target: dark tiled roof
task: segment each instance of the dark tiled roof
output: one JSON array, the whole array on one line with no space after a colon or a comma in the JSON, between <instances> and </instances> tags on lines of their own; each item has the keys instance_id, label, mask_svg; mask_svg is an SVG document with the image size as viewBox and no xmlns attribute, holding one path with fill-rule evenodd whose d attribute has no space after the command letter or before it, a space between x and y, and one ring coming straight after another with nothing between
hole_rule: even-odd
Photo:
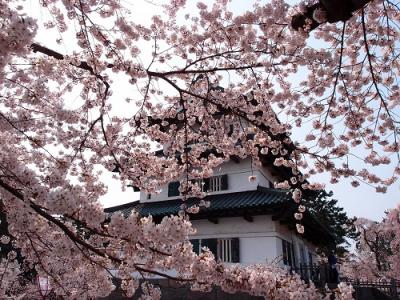
<instances>
[{"instance_id":1,"label":"dark tiled roof","mask_svg":"<svg viewBox=\"0 0 400 300\"><path fill-rule=\"evenodd\" d=\"M247 211L262 210L264 213L266 209L275 207L280 204L291 201L291 197L286 191L274 189L263 188L259 187L257 190L240 192L211 195L204 197L203 200L207 201L211 204L208 208L202 207L198 215L194 215L197 217L213 215L229 212L232 214L236 211ZM119 206L106 209L106 212L112 213L118 211L122 212L124 215L128 215L135 208L141 215L146 216L151 215L154 217L160 217L168 215L173 215L178 213L183 203L184 203L189 207L199 203L200 199L192 198L184 202L181 199L152 202L140 203L138 201Z\"/></svg>"},{"instance_id":2,"label":"dark tiled roof","mask_svg":"<svg viewBox=\"0 0 400 300\"><path fill-rule=\"evenodd\" d=\"M105 208L104 211L110 215L116 212L120 212L126 216L128 216L132 210L140 205L140 202L138 201L133 201L135 202L131 202L124 204L116 206Z\"/></svg>"},{"instance_id":3,"label":"dark tiled roof","mask_svg":"<svg viewBox=\"0 0 400 300\"><path fill-rule=\"evenodd\" d=\"M203 200L209 201L210 205L208 208L202 206L198 214L191 214L191 219L207 219L211 220L221 217L245 216L262 215L269 214L273 215L273 220L282 222L295 231L295 221L293 215L297 210L297 206L291 198L291 194L284 190L273 189L258 187L258 190L211 195L204 197ZM178 214L182 204L184 203L189 207L199 203L200 199L192 198L184 202L180 199L141 203L137 201L105 209L106 213L122 212L127 217L134 209L144 216L152 215L157 220L165 216ZM316 219L307 211L304 216L303 223L306 227L306 231L304 237L316 244L320 244L324 245L334 242L334 237L329 230L320 224L316 223Z\"/></svg>"}]
</instances>

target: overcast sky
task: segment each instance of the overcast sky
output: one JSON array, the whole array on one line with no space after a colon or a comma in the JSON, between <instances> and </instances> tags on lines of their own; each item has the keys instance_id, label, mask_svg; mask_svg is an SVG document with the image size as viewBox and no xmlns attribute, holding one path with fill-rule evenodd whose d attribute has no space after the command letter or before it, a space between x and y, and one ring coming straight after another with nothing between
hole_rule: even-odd
<instances>
[{"instance_id":1,"label":"overcast sky","mask_svg":"<svg viewBox=\"0 0 400 300\"><path fill-rule=\"evenodd\" d=\"M398 182L388 189L387 194L377 194L374 189L363 184L358 188L353 188L348 181L342 180L339 184L333 185L329 184L329 179L327 175L321 175L317 178L319 182L326 183L326 190L332 190L335 198L339 200L339 205L345 208L346 212L351 216L364 217L376 220L380 220L384 215L384 211L397 205L400 201L399 195L400 187ZM124 0L120 2L133 11L132 17L134 17L136 23L141 23L145 24L149 22L152 15L163 13L160 4L166 1L158 0ZM109 186L109 193L100 200L107 207L137 200L139 195L130 189L125 192L121 192L121 188L118 182L111 178L112 174L104 174L104 180ZM243 11L251 8L250 1L242 0L233 0L231 4L232 9L235 13L239 13ZM37 37L38 41L47 45L51 44L49 37L49 32L40 31ZM37 4L31 1L31 12L40 20L42 12L38 10ZM122 85L118 91L118 95L114 93L114 97L124 98L130 93ZM187 0L187 11L194 12L197 1ZM68 51L69 46L64 43L62 47L62 52ZM122 112L125 109L122 104L117 109ZM209 4L213 2L209 0L204 2ZM178 18L183 18L181 14ZM388 173L386 177L391 175Z\"/></svg>"}]
</instances>

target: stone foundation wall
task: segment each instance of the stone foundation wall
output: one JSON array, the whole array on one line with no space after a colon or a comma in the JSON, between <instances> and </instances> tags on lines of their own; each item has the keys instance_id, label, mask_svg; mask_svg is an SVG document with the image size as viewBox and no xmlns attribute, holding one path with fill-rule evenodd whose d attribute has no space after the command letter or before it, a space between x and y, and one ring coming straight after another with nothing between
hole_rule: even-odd
<instances>
[{"instance_id":1,"label":"stone foundation wall","mask_svg":"<svg viewBox=\"0 0 400 300\"><path fill-rule=\"evenodd\" d=\"M220 288L214 287L211 292L206 293L191 291L189 285L179 285L173 281L165 279L158 280L151 280L150 282L154 285L161 287L162 296L161 300L261 300L265 298L261 297L257 297L242 293L231 294L223 292ZM117 288L112 294L105 298L101 298L101 300L137 300L141 294L140 288L132 298L125 297L121 289Z\"/></svg>"}]
</instances>

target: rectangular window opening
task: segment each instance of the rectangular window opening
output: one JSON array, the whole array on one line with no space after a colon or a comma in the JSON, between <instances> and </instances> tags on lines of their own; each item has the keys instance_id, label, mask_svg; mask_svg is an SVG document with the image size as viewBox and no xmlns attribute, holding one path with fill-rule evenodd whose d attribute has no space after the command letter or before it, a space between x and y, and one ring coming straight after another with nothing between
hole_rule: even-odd
<instances>
[{"instance_id":1,"label":"rectangular window opening","mask_svg":"<svg viewBox=\"0 0 400 300\"><path fill-rule=\"evenodd\" d=\"M193 183L197 184L202 192L214 192L226 190L228 189L228 176L229 175L225 174L224 175L220 175L202 179L193 179L192 182ZM180 184L177 180L177 182L170 182L168 186L168 197L173 197L178 196L180 195L179 188Z\"/></svg>"},{"instance_id":2,"label":"rectangular window opening","mask_svg":"<svg viewBox=\"0 0 400 300\"><path fill-rule=\"evenodd\" d=\"M282 258L284 265L292 267L296 266L295 265L294 251L293 244L285 240L282 240Z\"/></svg>"},{"instance_id":3,"label":"rectangular window opening","mask_svg":"<svg viewBox=\"0 0 400 300\"><path fill-rule=\"evenodd\" d=\"M207 247L214 255L216 259L222 262L235 263L239 262L239 238L215 238L213 239L197 239L191 240L193 247L193 251L197 254L201 253L203 247Z\"/></svg>"}]
</instances>

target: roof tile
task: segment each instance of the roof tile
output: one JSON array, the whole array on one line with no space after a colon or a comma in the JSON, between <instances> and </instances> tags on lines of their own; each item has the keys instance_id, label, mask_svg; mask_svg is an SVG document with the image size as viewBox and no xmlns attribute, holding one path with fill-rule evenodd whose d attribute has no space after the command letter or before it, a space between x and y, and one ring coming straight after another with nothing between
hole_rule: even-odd
<instances>
[{"instance_id":1,"label":"roof tile","mask_svg":"<svg viewBox=\"0 0 400 300\"><path fill-rule=\"evenodd\" d=\"M239 209L256 208L266 208L275 204L290 201L291 197L288 195L287 191L274 189L260 188L253 191L245 191L241 192L210 195L203 198L203 200L211 202L209 208L201 207L200 213L205 214L220 211ZM126 216L130 214L133 209L136 209L141 215L146 216L150 215L155 216L160 216L173 215L178 213L183 202L182 200L178 199L176 200L168 200L162 201L141 203L137 202L133 202L130 206L125 205L119 209L114 209L110 212L120 211ZM200 199L196 198L190 198L185 202L188 207L199 203Z\"/></svg>"}]
</instances>

